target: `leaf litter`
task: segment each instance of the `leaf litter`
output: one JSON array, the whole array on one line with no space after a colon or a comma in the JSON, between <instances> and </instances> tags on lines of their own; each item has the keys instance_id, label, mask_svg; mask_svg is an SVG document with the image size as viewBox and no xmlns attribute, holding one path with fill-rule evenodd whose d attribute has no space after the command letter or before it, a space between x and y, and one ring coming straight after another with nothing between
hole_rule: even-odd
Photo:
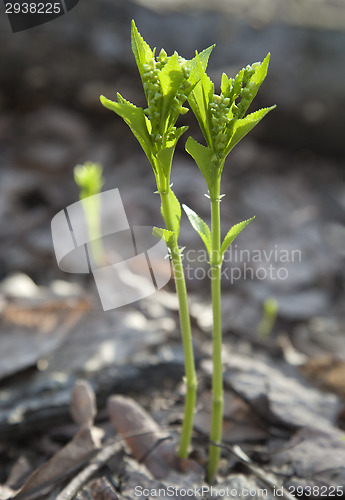
<instances>
[{"instance_id":1,"label":"leaf litter","mask_svg":"<svg viewBox=\"0 0 345 500\"><path fill-rule=\"evenodd\" d=\"M342 362L308 361L300 369L278 359L274 361L261 353L256 358L242 354L228 355L229 346L224 343L225 378L224 446L222 465L216 486L220 488L265 488L264 478L272 474L272 481L278 487L296 484L336 484L341 486L345 484L343 461L345 443L336 423L343 393L341 387L337 389L330 381L341 380ZM196 417L194 441L195 457L185 461L178 461L175 456L177 437L172 421L163 427L149 415L158 416L157 408L148 413L135 401L119 395L108 398L108 414L102 413L102 427L93 425L97 411L94 389L84 380L76 380L73 388L64 383L67 391L71 396L70 413L78 428L73 438L36 469L34 464L25 465L24 456L14 465L0 491L0 499L27 499L44 498L48 500L133 498L137 484L153 489L173 487L177 489L208 487L204 481L203 434L208 433L209 413L206 382L200 384L199 406ZM207 361L202 361L199 370L201 380L209 380L209 369ZM92 371L87 372L98 395L101 388ZM256 458L249 465L242 462L243 453ZM307 375L318 385L329 391L325 393L308 383ZM139 381L144 375L140 366L133 380ZM273 498L272 487L268 487L266 498ZM170 349L169 364L176 354ZM73 326L74 330L85 327L85 319L80 326ZM64 345L56 349L62 356ZM167 408L177 403L167 400ZM80 336L75 340L81 349ZM109 419L115 429L111 430L108 423ZM51 367L58 366L53 358ZM167 307L159 301L159 307ZM321 368L315 373L315 365ZM182 375L179 371L176 381Z\"/></svg>"}]
</instances>

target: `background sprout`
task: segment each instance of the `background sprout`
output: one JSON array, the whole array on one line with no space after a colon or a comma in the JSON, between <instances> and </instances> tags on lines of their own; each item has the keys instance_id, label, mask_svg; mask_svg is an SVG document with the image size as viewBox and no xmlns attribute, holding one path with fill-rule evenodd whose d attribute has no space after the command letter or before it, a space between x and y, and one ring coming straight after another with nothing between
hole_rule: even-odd
<instances>
[{"instance_id":1,"label":"background sprout","mask_svg":"<svg viewBox=\"0 0 345 500\"><path fill-rule=\"evenodd\" d=\"M270 336L273 330L274 326L276 322L279 306L278 302L274 297L269 297L264 301L263 306L263 315L261 320L258 326L258 331L257 329L258 336L262 338L266 338Z\"/></svg>"},{"instance_id":2,"label":"background sprout","mask_svg":"<svg viewBox=\"0 0 345 500\"><path fill-rule=\"evenodd\" d=\"M104 183L103 172L103 167L98 163L86 162L82 165L77 165L74 169L74 179L80 190L79 196L84 210L89 236L91 255L96 265L101 265L104 259L104 251L102 243L101 234L100 203L100 199L97 195L100 193Z\"/></svg>"}]
</instances>

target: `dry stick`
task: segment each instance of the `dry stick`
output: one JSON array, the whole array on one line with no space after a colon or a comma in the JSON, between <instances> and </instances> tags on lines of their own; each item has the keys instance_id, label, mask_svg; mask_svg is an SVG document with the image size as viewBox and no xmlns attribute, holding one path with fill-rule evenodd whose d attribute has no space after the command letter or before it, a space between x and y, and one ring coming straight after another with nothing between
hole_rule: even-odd
<instances>
[{"instance_id":1,"label":"dry stick","mask_svg":"<svg viewBox=\"0 0 345 500\"><path fill-rule=\"evenodd\" d=\"M85 483L120 449L119 445L121 441L131 437L143 435L148 433L152 434L152 429L147 431L143 430L139 431L135 431L122 436L121 438L117 438L116 441L101 450L95 457L92 463L90 464L79 473L72 480L60 493L56 498L56 500L72 500ZM170 439L169 435L164 439ZM158 441L162 442L163 438Z\"/></svg>"},{"instance_id":2,"label":"dry stick","mask_svg":"<svg viewBox=\"0 0 345 500\"><path fill-rule=\"evenodd\" d=\"M251 472L257 477L270 487L274 491L276 491L278 487L275 482L267 477L267 472L263 470L258 466L252 462L252 461L241 448L237 445L231 446L222 444L212 443L213 444L228 451L234 455L239 461L246 465ZM280 497L289 500L296 500L296 497L287 492L283 486L282 488L283 495Z\"/></svg>"},{"instance_id":3,"label":"dry stick","mask_svg":"<svg viewBox=\"0 0 345 500\"><path fill-rule=\"evenodd\" d=\"M86 467L70 481L70 482L60 493L56 498L56 500L72 500L78 492L89 479L115 454L119 451L120 447L120 441L116 440L118 441L102 449L95 457L93 462Z\"/></svg>"},{"instance_id":4,"label":"dry stick","mask_svg":"<svg viewBox=\"0 0 345 500\"><path fill-rule=\"evenodd\" d=\"M53 479L49 480L44 483L29 490L23 493L16 494L8 500L16 499L14 500L27 500L33 498L37 498L32 495L38 494L42 497L42 490L43 490L54 485L65 478L84 465L85 462L93 457L96 453L96 450L87 455L83 461L76 464L68 470L58 475Z\"/></svg>"}]
</instances>

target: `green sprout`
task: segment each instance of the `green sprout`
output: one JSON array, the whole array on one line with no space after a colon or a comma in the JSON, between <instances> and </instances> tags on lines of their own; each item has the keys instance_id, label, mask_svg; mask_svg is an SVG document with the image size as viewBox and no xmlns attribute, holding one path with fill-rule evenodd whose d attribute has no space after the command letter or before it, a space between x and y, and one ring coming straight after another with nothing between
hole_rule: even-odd
<instances>
[{"instance_id":1,"label":"green sprout","mask_svg":"<svg viewBox=\"0 0 345 500\"><path fill-rule=\"evenodd\" d=\"M181 252L178 242L181 212L181 206L171 187L171 169L174 152L178 140L188 127L184 126L180 127L175 126L178 117L188 111L183 105L195 86L189 79L190 73L196 64L196 59L191 61L183 59L176 51L169 57L163 48L158 56L143 39L132 20L131 35L132 48L142 82L147 103L146 109L134 105L117 93L117 101L112 101L101 95L101 101L104 106L113 111L123 119L139 142L151 165L155 176L157 189L161 202L161 212L166 228L154 228L154 235L164 239L169 250L174 273L175 286L179 302L179 315L185 361L185 374L186 392L184 416L178 453L179 457L187 457L193 428L197 385L189 309ZM198 58L201 64L206 67L212 47L202 52Z\"/></svg>"},{"instance_id":2,"label":"green sprout","mask_svg":"<svg viewBox=\"0 0 345 500\"><path fill-rule=\"evenodd\" d=\"M191 70L190 78L193 88L188 98L189 105L197 119L207 145L201 145L189 136L186 145L186 150L192 156L204 177L207 184L211 207L211 228L191 209L184 206L185 211L193 227L201 237L209 254L211 273L211 286L213 321L213 333L212 409L210 438L211 442L209 457L208 481L211 481L217 469L220 457L222 432L223 408L222 342L221 297L221 269L225 252L237 236L249 223L254 217L234 225L221 243L220 203L223 196L220 192L221 176L226 158L235 145L251 130L257 125L260 121L274 106L245 115L267 73L270 54L260 63L255 63L241 70L234 78L229 78L224 72L221 81L221 90L220 95L215 94L214 85L206 73L206 68L197 53L196 61Z\"/></svg>"},{"instance_id":3,"label":"green sprout","mask_svg":"<svg viewBox=\"0 0 345 500\"><path fill-rule=\"evenodd\" d=\"M274 297L269 297L264 301L263 308L263 313L262 318L258 326L257 332L259 337L264 338L268 338L271 334L275 325L277 317L279 306L277 301Z\"/></svg>"},{"instance_id":4,"label":"green sprout","mask_svg":"<svg viewBox=\"0 0 345 500\"><path fill-rule=\"evenodd\" d=\"M74 169L74 179L80 190L79 196L84 210L89 236L91 255L95 264L97 265L101 265L104 259L104 253L101 236L100 199L97 195L101 192L102 187L104 183L103 174L103 168L99 163L86 162L82 165L77 165Z\"/></svg>"}]
</instances>

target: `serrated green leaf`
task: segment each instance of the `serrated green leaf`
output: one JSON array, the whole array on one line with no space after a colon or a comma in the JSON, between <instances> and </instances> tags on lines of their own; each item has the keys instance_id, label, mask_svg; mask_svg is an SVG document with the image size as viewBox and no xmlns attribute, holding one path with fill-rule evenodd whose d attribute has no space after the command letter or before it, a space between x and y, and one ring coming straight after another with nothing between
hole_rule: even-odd
<instances>
[{"instance_id":1,"label":"serrated green leaf","mask_svg":"<svg viewBox=\"0 0 345 500\"><path fill-rule=\"evenodd\" d=\"M270 53L268 53L264 60L259 64L254 73L247 84L251 84L250 99L247 100L246 105L242 110L244 115L251 103L255 97L261 85L265 79L267 74L270 57Z\"/></svg>"},{"instance_id":2,"label":"serrated green leaf","mask_svg":"<svg viewBox=\"0 0 345 500\"><path fill-rule=\"evenodd\" d=\"M119 94L117 94L118 100L119 102L112 101L102 96L100 96L101 103L107 108L113 111L120 116L131 129L133 133L141 145L152 165L151 141L151 137L148 131L145 116L143 109L134 105L127 101Z\"/></svg>"},{"instance_id":3,"label":"serrated green leaf","mask_svg":"<svg viewBox=\"0 0 345 500\"><path fill-rule=\"evenodd\" d=\"M199 217L199 215L187 206L183 204L183 208L192 226L199 235L204 243L209 255L211 254L212 245L211 234L209 226Z\"/></svg>"},{"instance_id":4,"label":"serrated green leaf","mask_svg":"<svg viewBox=\"0 0 345 500\"><path fill-rule=\"evenodd\" d=\"M238 235L255 217L255 216L251 218L237 224L232 227L229 231L225 237L223 242L221 246L221 254L223 258L223 256L225 252L234 240Z\"/></svg>"},{"instance_id":5,"label":"serrated green leaf","mask_svg":"<svg viewBox=\"0 0 345 500\"><path fill-rule=\"evenodd\" d=\"M205 68L197 52L195 57L196 63L192 68L190 77L189 78L191 82L196 84L193 90L188 97L188 101L191 108L199 123L200 127L208 145L211 146L212 141L210 131L211 130L210 119L209 104L214 92L214 85L206 73Z\"/></svg>"},{"instance_id":6,"label":"serrated green leaf","mask_svg":"<svg viewBox=\"0 0 345 500\"><path fill-rule=\"evenodd\" d=\"M213 49L216 45L213 45L205 49L200 53L196 52L196 56L190 61L189 60L188 65L190 69L190 74L189 81L193 84L194 84L198 83L199 79L199 72L198 67L197 56L201 63L203 70L206 71L208 63L209 58Z\"/></svg>"},{"instance_id":7,"label":"serrated green leaf","mask_svg":"<svg viewBox=\"0 0 345 500\"><path fill-rule=\"evenodd\" d=\"M170 189L168 194L169 198L170 210L173 227L173 230L175 234L177 240L178 238L180 226L181 212L181 207L179 202L176 196L172 190ZM167 217L166 216L163 209L163 204L161 207L161 213L164 220L166 222Z\"/></svg>"},{"instance_id":8,"label":"serrated green leaf","mask_svg":"<svg viewBox=\"0 0 345 500\"><path fill-rule=\"evenodd\" d=\"M178 140L181 136L188 128L188 126L184 126L176 129L174 139L168 142L166 147L160 150L156 155L158 162L158 166L163 172L166 179L170 179L171 166L174 153L176 146Z\"/></svg>"},{"instance_id":9,"label":"serrated green leaf","mask_svg":"<svg viewBox=\"0 0 345 500\"><path fill-rule=\"evenodd\" d=\"M159 169L163 171L165 179L169 179L170 177L171 167L173 155L175 150L176 143L172 146L161 149L156 156L158 161L159 167Z\"/></svg>"},{"instance_id":10,"label":"serrated green leaf","mask_svg":"<svg viewBox=\"0 0 345 500\"><path fill-rule=\"evenodd\" d=\"M176 94L184 78L184 74L178 60L178 55L176 52L168 58L167 62L158 75L161 85L161 89L163 97L167 97L171 98Z\"/></svg>"},{"instance_id":11,"label":"serrated green leaf","mask_svg":"<svg viewBox=\"0 0 345 500\"><path fill-rule=\"evenodd\" d=\"M144 64L148 64L153 57L153 52L148 44L144 40L137 29L134 20L132 20L131 27L131 44L133 53L135 57L136 61L141 77L145 72L144 67L143 69Z\"/></svg>"},{"instance_id":12,"label":"serrated green leaf","mask_svg":"<svg viewBox=\"0 0 345 500\"><path fill-rule=\"evenodd\" d=\"M174 97L176 96L185 77L182 69L179 63L178 59L178 55L176 52L170 57L169 57L167 62L160 72L158 74L159 81L160 81L162 97L161 120L161 124L168 125L167 117L171 114L172 110L173 102Z\"/></svg>"},{"instance_id":13,"label":"serrated green leaf","mask_svg":"<svg viewBox=\"0 0 345 500\"><path fill-rule=\"evenodd\" d=\"M246 116L245 118L237 120L234 125L233 132L231 139L225 151L225 155L228 155L229 153L239 141L255 127L268 113L276 107L275 105L268 108L264 108L257 111Z\"/></svg>"},{"instance_id":14,"label":"serrated green leaf","mask_svg":"<svg viewBox=\"0 0 345 500\"><path fill-rule=\"evenodd\" d=\"M177 128L175 132L175 137L176 143L182 135L187 131L189 127L187 126L184 126Z\"/></svg>"},{"instance_id":15,"label":"serrated green leaf","mask_svg":"<svg viewBox=\"0 0 345 500\"><path fill-rule=\"evenodd\" d=\"M270 54L269 52L265 58L256 69L254 73L250 79L250 82L255 83L258 87L258 89L265 79L267 75L268 68L270 59Z\"/></svg>"},{"instance_id":16,"label":"serrated green leaf","mask_svg":"<svg viewBox=\"0 0 345 500\"><path fill-rule=\"evenodd\" d=\"M152 234L160 239L163 239L166 243L168 247L172 242L173 236L174 238L174 232L166 229L155 227L153 227Z\"/></svg>"},{"instance_id":17,"label":"serrated green leaf","mask_svg":"<svg viewBox=\"0 0 345 500\"><path fill-rule=\"evenodd\" d=\"M205 179L210 193L212 192L215 183L217 179L217 171L214 167L212 160L214 154L210 148L200 144L191 137L189 137L186 143L185 147L186 151L190 154L198 166L203 175Z\"/></svg>"}]
</instances>

